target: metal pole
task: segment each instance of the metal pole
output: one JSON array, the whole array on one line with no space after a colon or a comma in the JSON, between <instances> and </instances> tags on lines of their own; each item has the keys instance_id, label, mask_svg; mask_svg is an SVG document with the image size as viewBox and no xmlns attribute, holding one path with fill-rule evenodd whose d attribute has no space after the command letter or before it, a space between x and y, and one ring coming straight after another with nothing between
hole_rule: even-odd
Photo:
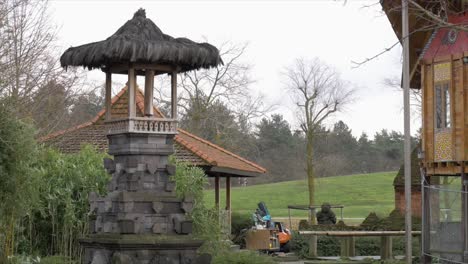
<instances>
[{"instance_id":1,"label":"metal pole","mask_svg":"<svg viewBox=\"0 0 468 264\"><path fill-rule=\"evenodd\" d=\"M402 0L402 30L403 52L403 77L404 101L404 165L405 187L405 201L406 205L405 209L405 222L406 254L406 263L411 264L412 262L412 237L411 233L412 229L411 216L412 216L411 203L411 146L410 123L410 96L409 91L410 87L409 72L409 40L408 17L408 0Z\"/></svg>"}]
</instances>

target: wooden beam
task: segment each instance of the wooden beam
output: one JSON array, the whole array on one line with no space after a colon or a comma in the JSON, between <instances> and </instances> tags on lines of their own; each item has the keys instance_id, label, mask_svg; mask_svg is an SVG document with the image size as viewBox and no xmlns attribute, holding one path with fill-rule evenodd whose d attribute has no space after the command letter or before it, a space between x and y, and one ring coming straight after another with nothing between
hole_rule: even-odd
<instances>
[{"instance_id":1,"label":"wooden beam","mask_svg":"<svg viewBox=\"0 0 468 264\"><path fill-rule=\"evenodd\" d=\"M111 72L106 72L105 94L106 112L105 118L107 122L108 121L111 120L111 115L112 97L112 76Z\"/></svg>"},{"instance_id":2,"label":"wooden beam","mask_svg":"<svg viewBox=\"0 0 468 264\"><path fill-rule=\"evenodd\" d=\"M131 117L136 117L136 94L135 96L136 84L135 71L133 67L131 65L128 71L128 117L133 118Z\"/></svg>"},{"instance_id":3,"label":"wooden beam","mask_svg":"<svg viewBox=\"0 0 468 264\"><path fill-rule=\"evenodd\" d=\"M154 70L147 70L145 74L145 80L144 107L145 116L152 116L154 115L153 110L153 97L154 81L154 77L155 73Z\"/></svg>"},{"instance_id":4,"label":"wooden beam","mask_svg":"<svg viewBox=\"0 0 468 264\"><path fill-rule=\"evenodd\" d=\"M257 172L244 171L242 170L229 168L214 166L210 168L210 172L220 173L226 175L231 175L237 177L256 177L261 175L261 173Z\"/></svg>"},{"instance_id":5,"label":"wooden beam","mask_svg":"<svg viewBox=\"0 0 468 264\"><path fill-rule=\"evenodd\" d=\"M220 199L220 178L218 174L215 177L215 204L218 211L219 211L220 207L219 205Z\"/></svg>"},{"instance_id":6,"label":"wooden beam","mask_svg":"<svg viewBox=\"0 0 468 264\"><path fill-rule=\"evenodd\" d=\"M226 210L229 211L231 210L231 177L227 176L229 177L226 177Z\"/></svg>"},{"instance_id":7,"label":"wooden beam","mask_svg":"<svg viewBox=\"0 0 468 264\"><path fill-rule=\"evenodd\" d=\"M173 66L167 65L159 65L149 64L139 63L135 63L134 65L133 63L133 68L136 72L143 73L142 69L143 70L153 70L160 73L170 73L177 70L177 68ZM106 69L106 71L117 74L123 74L127 73L130 67L126 64L115 64Z\"/></svg>"},{"instance_id":8,"label":"wooden beam","mask_svg":"<svg viewBox=\"0 0 468 264\"><path fill-rule=\"evenodd\" d=\"M171 71L171 118L173 119L177 119L177 72L173 71L172 73Z\"/></svg>"}]
</instances>

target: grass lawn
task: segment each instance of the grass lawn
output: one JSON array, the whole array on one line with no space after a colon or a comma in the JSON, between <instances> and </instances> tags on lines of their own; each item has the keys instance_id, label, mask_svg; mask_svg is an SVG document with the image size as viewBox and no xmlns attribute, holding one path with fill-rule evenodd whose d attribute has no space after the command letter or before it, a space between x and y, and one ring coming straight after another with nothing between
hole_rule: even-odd
<instances>
[{"instance_id":1,"label":"grass lawn","mask_svg":"<svg viewBox=\"0 0 468 264\"><path fill-rule=\"evenodd\" d=\"M375 212L380 215L388 215L394 208L394 199L393 182L396 172L383 172L367 174L329 177L317 179L316 184L316 200L318 205L327 202L334 204L340 204L345 206L343 213L345 218L364 218L371 212ZM292 181L243 187L236 187L231 190L232 198L232 211L251 214L256 209L258 201L264 201L270 211L272 217L288 217L288 212L287 205L302 205L307 204L308 196L307 183L306 180ZM207 190L205 193L205 199L209 205L214 205L214 190ZM291 210L292 215L296 217L306 217L308 213L300 211ZM225 207L225 191L222 190L220 196L221 204L221 208ZM335 209L337 216L339 219L339 209Z\"/></svg>"}]
</instances>

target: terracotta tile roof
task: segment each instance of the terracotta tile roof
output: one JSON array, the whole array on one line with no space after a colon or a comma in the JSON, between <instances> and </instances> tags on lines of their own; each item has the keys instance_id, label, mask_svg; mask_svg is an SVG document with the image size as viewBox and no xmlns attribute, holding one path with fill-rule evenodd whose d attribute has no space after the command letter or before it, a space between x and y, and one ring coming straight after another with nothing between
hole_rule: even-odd
<instances>
[{"instance_id":1,"label":"terracotta tile roof","mask_svg":"<svg viewBox=\"0 0 468 264\"><path fill-rule=\"evenodd\" d=\"M243 172L257 174L265 173L266 169L202 138L196 136L182 129L178 129L179 134L175 138L175 155L177 160L187 162L197 166L217 167L223 169L230 169L234 173L243 174ZM95 146L101 151L106 151L108 146L104 121L105 115L105 109L103 109L90 121L72 128L56 132L39 139L39 141L47 145L52 146L65 153L71 153L78 152L82 144L90 144ZM111 110L112 117L125 117L127 114L127 87L124 87L112 100L112 106ZM137 89L136 97L137 103L137 116L143 116L144 102L144 96L142 91ZM157 117L162 117L164 116L159 109L155 107L154 112Z\"/></svg>"}]
</instances>

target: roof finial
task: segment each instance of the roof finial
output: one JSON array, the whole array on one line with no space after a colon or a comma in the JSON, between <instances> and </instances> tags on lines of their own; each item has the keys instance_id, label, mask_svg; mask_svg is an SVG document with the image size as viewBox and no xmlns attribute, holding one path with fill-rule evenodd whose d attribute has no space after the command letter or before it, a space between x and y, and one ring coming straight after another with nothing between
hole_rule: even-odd
<instances>
[{"instance_id":1,"label":"roof finial","mask_svg":"<svg viewBox=\"0 0 468 264\"><path fill-rule=\"evenodd\" d=\"M141 8L136 12L135 13L133 18L139 17L146 18L146 14L145 9Z\"/></svg>"}]
</instances>

